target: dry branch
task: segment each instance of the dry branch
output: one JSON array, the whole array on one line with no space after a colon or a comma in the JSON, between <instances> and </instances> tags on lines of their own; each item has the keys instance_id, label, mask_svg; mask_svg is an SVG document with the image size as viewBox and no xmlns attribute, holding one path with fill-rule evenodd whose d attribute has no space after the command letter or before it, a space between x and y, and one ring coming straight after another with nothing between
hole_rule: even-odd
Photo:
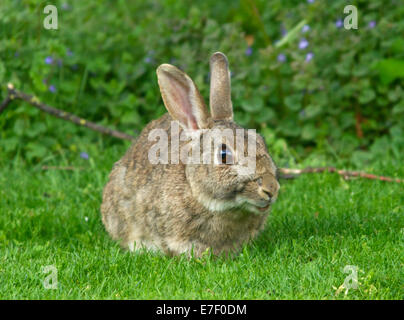
<instances>
[{"instance_id":1,"label":"dry branch","mask_svg":"<svg viewBox=\"0 0 404 320\"><path fill-rule=\"evenodd\" d=\"M403 183L404 180L396 178L386 177L358 171L341 170L334 167L322 167L318 168L311 168L299 169L279 168L279 171L288 178L292 178L294 176L298 176L305 173L319 173L323 172L336 173L346 178L353 177L358 177L368 179L386 181L390 182Z\"/></svg>"},{"instance_id":2,"label":"dry branch","mask_svg":"<svg viewBox=\"0 0 404 320\"><path fill-rule=\"evenodd\" d=\"M55 108L40 102L38 98L34 96L15 90L13 84L8 84L8 94L7 96L0 106L0 115L12 101L19 99L25 101L34 107L38 109L61 119L75 123L75 124L83 126L106 135L112 136L116 138L133 141L136 138L132 136L125 133L110 129L97 124L76 116L70 113Z\"/></svg>"}]
</instances>

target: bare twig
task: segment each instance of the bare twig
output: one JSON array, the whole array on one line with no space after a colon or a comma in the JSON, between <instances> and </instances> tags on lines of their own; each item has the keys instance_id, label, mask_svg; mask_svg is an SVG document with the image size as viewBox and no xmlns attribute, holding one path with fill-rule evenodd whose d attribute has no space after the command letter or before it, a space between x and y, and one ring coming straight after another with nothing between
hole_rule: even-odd
<instances>
[{"instance_id":1,"label":"bare twig","mask_svg":"<svg viewBox=\"0 0 404 320\"><path fill-rule=\"evenodd\" d=\"M110 129L97 124L76 116L70 113L55 108L40 102L38 98L34 96L15 90L13 84L8 84L8 94L7 96L0 106L0 114L8 106L11 101L18 99L20 99L27 102L34 107L38 109L61 119L69 121L74 123L88 128L106 135L112 136L116 138L127 140L135 140L135 137L132 136L125 133Z\"/></svg>"},{"instance_id":2,"label":"bare twig","mask_svg":"<svg viewBox=\"0 0 404 320\"><path fill-rule=\"evenodd\" d=\"M344 178L349 177L358 177L368 179L386 181L390 182L403 183L404 180L396 178L386 177L358 171L350 171L337 169L333 167L321 167L319 168L311 168L299 169L279 168L280 172L288 178L285 179L290 179L293 175L298 176L305 173L318 173L325 172L336 173L344 177Z\"/></svg>"}]
</instances>

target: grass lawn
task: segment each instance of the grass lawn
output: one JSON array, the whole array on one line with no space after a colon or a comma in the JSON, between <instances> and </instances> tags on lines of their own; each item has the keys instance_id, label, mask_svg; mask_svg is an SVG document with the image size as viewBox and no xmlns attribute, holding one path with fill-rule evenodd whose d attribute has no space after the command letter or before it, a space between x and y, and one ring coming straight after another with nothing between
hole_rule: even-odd
<instances>
[{"instance_id":1,"label":"grass lawn","mask_svg":"<svg viewBox=\"0 0 404 320\"><path fill-rule=\"evenodd\" d=\"M403 277L404 185L360 179L347 182L334 174L317 174L302 176L298 179L281 181L281 192L269 218L264 232L238 256L232 259L205 257L198 260L182 257L170 258L152 253L132 254L121 250L117 244L110 240L102 225L100 215L101 192L113 163L123 155L125 146L101 150L98 155L90 154L90 160L78 158L68 164L85 169L75 171L41 170L41 165L33 166L22 165L18 160L11 163L0 160L0 299L292 299L404 299ZM350 273L342 272L346 265L357 266L359 284L357 289L350 289L346 296L344 290L338 290ZM374 164L372 172L391 176L404 177L403 165ZM58 289L44 289L43 281L47 275L42 268L49 265L57 267ZM48 165L67 165L67 159L52 159Z\"/></svg>"}]
</instances>

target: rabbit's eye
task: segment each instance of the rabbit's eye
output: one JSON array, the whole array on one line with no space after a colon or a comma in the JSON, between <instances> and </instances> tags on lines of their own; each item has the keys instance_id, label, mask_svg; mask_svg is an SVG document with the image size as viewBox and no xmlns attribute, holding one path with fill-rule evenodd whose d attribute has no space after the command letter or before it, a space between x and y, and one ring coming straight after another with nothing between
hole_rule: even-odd
<instances>
[{"instance_id":1,"label":"rabbit's eye","mask_svg":"<svg viewBox=\"0 0 404 320\"><path fill-rule=\"evenodd\" d=\"M224 144L222 144L220 149L219 150L219 163L224 164L233 164L233 155L231 150Z\"/></svg>"}]
</instances>

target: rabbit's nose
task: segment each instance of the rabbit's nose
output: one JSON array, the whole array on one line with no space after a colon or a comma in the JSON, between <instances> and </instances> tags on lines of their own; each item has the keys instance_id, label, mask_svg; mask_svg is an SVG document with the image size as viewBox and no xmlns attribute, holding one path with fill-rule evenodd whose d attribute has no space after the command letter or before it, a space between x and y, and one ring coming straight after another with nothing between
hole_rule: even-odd
<instances>
[{"instance_id":1,"label":"rabbit's nose","mask_svg":"<svg viewBox=\"0 0 404 320\"><path fill-rule=\"evenodd\" d=\"M265 174L260 181L261 182L259 190L260 195L267 201L271 200L275 200L277 196L279 188L279 184L276 179L272 174Z\"/></svg>"},{"instance_id":2,"label":"rabbit's nose","mask_svg":"<svg viewBox=\"0 0 404 320\"><path fill-rule=\"evenodd\" d=\"M270 200L273 196L273 194L268 190L262 188L262 192L266 194L269 198Z\"/></svg>"}]
</instances>

